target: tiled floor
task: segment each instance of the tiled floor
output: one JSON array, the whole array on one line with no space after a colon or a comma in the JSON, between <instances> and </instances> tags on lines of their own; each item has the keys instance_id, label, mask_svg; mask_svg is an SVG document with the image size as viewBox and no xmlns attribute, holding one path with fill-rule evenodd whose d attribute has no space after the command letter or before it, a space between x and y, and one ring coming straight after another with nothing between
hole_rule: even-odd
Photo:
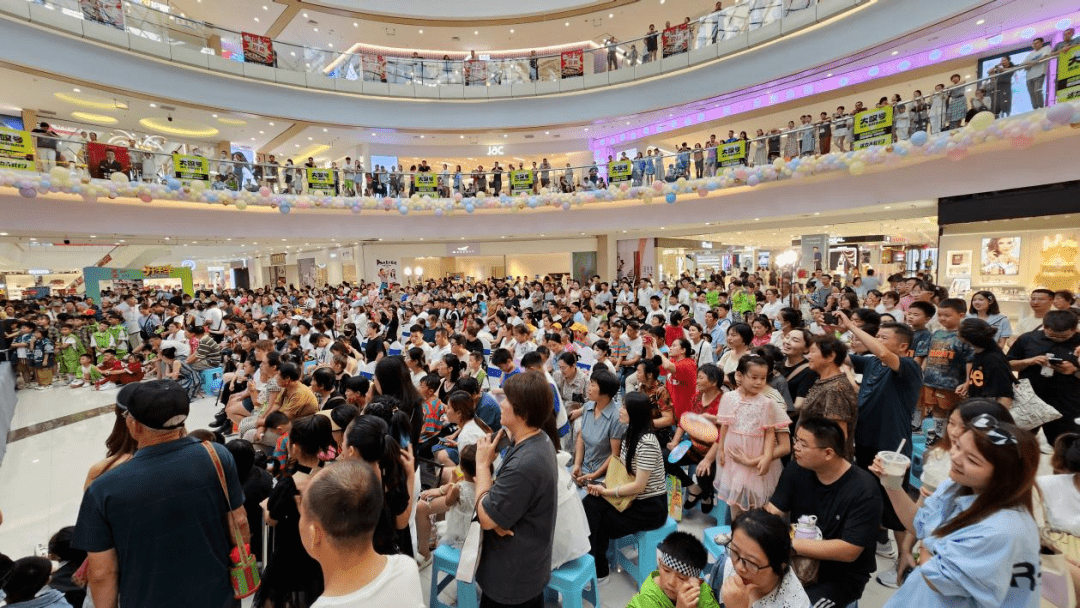
<instances>
[{"instance_id":1,"label":"tiled floor","mask_svg":"<svg viewBox=\"0 0 1080 608\"><path fill-rule=\"evenodd\" d=\"M79 419L71 415L97 410L113 404L117 390L99 391L58 387L44 391L20 391L18 406L12 424L12 430L29 429L20 433L26 436L11 443L0 469L0 509L5 519L0 529L0 552L16 558L32 554L36 545L45 542L57 529L75 523L87 469L105 455L104 443L114 423L114 415L107 413ZM624 608L636 591L636 586L627 573L613 570L610 581L599 590L603 608ZM189 429L201 428L211 421L216 408L212 399L203 399L192 404ZM859 604L861 608L877 608L885 603L892 592L871 580ZM700 535L705 528L716 525L716 519L695 510L688 513L679 528ZM430 570L420 572L426 598L430 582ZM62 427L48 421L69 416ZM891 567L889 561L878 558L879 568Z\"/></svg>"}]
</instances>

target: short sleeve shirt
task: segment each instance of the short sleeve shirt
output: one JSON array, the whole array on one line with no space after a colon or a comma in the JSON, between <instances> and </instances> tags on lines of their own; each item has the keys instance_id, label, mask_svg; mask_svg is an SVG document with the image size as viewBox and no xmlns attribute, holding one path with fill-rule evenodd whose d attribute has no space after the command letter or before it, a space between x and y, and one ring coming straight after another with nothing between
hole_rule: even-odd
<instances>
[{"instance_id":1,"label":"short sleeve shirt","mask_svg":"<svg viewBox=\"0 0 1080 608\"><path fill-rule=\"evenodd\" d=\"M868 580L877 567L875 554L878 532L881 520L882 496L877 479L867 471L853 464L839 479L828 485L823 484L814 472L801 467L793 459L784 470L770 501L779 510L789 513L792 522L804 515L815 515L824 540L839 539L863 549L852 564L823 559L820 564L818 583L831 583L851 591L853 596L859 597Z\"/></svg>"},{"instance_id":2,"label":"short sleeve shirt","mask_svg":"<svg viewBox=\"0 0 1080 608\"><path fill-rule=\"evenodd\" d=\"M511 446L506 453L491 490L482 500L485 512L499 526L515 534L502 537L493 530L485 531L476 580L483 589L485 595L502 604L521 604L543 593L549 581L557 505L557 464L554 447L546 433L541 432Z\"/></svg>"},{"instance_id":3,"label":"short sleeve shirt","mask_svg":"<svg viewBox=\"0 0 1080 608\"><path fill-rule=\"evenodd\" d=\"M986 398L995 400L1001 397L1014 398L1014 377L1006 356L999 350L989 351L974 353L968 394L969 398Z\"/></svg>"},{"instance_id":4,"label":"short sleeve shirt","mask_svg":"<svg viewBox=\"0 0 1080 608\"><path fill-rule=\"evenodd\" d=\"M847 376L842 373L827 379L818 379L809 389L801 411L801 416L816 416L844 422L847 427L847 435L846 439L847 451L846 455L850 460L854 455L854 432L857 427L856 422L859 418L858 398L852 385Z\"/></svg>"},{"instance_id":5,"label":"short sleeve shirt","mask_svg":"<svg viewBox=\"0 0 1080 608\"><path fill-rule=\"evenodd\" d=\"M123 606L144 606L186 608L193 606L230 607L233 596L230 580L228 558L230 546L225 520L227 512L244 506L244 497L232 456L224 446L212 443L224 470L230 497L227 502L210 456L196 439L189 436L169 442L139 449L130 461L107 472L94 481L83 497L72 545L89 552L117 551L119 563L119 603Z\"/></svg>"},{"instance_id":6,"label":"short sleeve shirt","mask_svg":"<svg viewBox=\"0 0 1080 608\"><path fill-rule=\"evenodd\" d=\"M895 450L903 439L910 439L912 416L919 397L922 384L922 375L918 363L910 357L901 357L899 371L894 371L883 363L877 357L865 355L852 355L851 360L855 371L863 376L859 392L859 417L855 432L855 441L857 445L889 450ZM911 440L906 442L905 452L910 451Z\"/></svg>"},{"instance_id":7,"label":"short sleeve shirt","mask_svg":"<svg viewBox=\"0 0 1080 608\"><path fill-rule=\"evenodd\" d=\"M675 371L668 376L666 387L671 398L677 419L690 408L692 399L696 391L697 365L692 359L685 358L675 362Z\"/></svg>"},{"instance_id":8,"label":"short sleeve shirt","mask_svg":"<svg viewBox=\"0 0 1080 608\"><path fill-rule=\"evenodd\" d=\"M914 357L927 357L930 349L931 335L930 330L925 328L915 331L909 351L909 356Z\"/></svg>"},{"instance_id":9,"label":"short sleeve shirt","mask_svg":"<svg viewBox=\"0 0 1080 608\"><path fill-rule=\"evenodd\" d=\"M966 365L973 354L972 348L961 341L956 331L950 331L942 329L934 332L931 336L928 356L925 362L923 382L925 386L937 389L954 390L967 379Z\"/></svg>"},{"instance_id":10,"label":"short sleeve shirt","mask_svg":"<svg viewBox=\"0 0 1080 608\"><path fill-rule=\"evenodd\" d=\"M592 400L583 405L584 412L581 417L582 423L580 432L584 442L584 455L582 465L582 472L586 474L593 473L603 465L611 454L611 441L622 438L625 434L626 427L618 421L620 405L613 401L600 413L599 418L595 414L596 404Z\"/></svg>"}]
</instances>

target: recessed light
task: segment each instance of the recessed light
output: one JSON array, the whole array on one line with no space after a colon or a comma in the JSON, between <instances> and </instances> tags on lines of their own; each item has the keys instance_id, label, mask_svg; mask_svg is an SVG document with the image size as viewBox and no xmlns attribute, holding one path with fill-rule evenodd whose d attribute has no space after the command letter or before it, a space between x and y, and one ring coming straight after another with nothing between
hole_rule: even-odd
<instances>
[{"instance_id":1,"label":"recessed light","mask_svg":"<svg viewBox=\"0 0 1080 608\"><path fill-rule=\"evenodd\" d=\"M253 18L255 22L259 22L259 18L257 17L255 17Z\"/></svg>"},{"instance_id":2,"label":"recessed light","mask_svg":"<svg viewBox=\"0 0 1080 608\"><path fill-rule=\"evenodd\" d=\"M357 22L353 22L353 25L354 27L358 27L358 23Z\"/></svg>"},{"instance_id":3,"label":"recessed light","mask_svg":"<svg viewBox=\"0 0 1080 608\"><path fill-rule=\"evenodd\" d=\"M71 89L76 93L80 93L82 89L76 88Z\"/></svg>"},{"instance_id":4,"label":"recessed light","mask_svg":"<svg viewBox=\"0 0 1080 608\"><path fill-rule=\"evenodd\" d=\"M328 130L327 128L323 128L323 131L324 133L329 131Z\"/></svg>"},{"instance_id":5,"label":"recessed light","mask_svg":"<svg viewBox=\"0 0 1080 608\"><path fill-rule=\"evenodd\" d=\"M96 235L90 235L90 238L96 238Z\"/></svg>"},{"instance_id":6,"label":"recessed light","mask_svg":"<svg viewBox=\"0 0 1080 608\"><path fill-rule=\"evenodd\" d=\"M253 137L249 139L252 141L256 141L257 140Z\"/></svg>"},{"instance_id":7,"label":"recessed light","mask_svg":"<svg viewBox=\"0 0 1080 608\"><path fill-rule=\"evenodd\" d=\"M981 25L985 23L985 19L979 19L976 23L976 25Z\"/></svg>"},{"instance_id":8,"label":"recessed light","mask_svg":"<svg viewBox=\"0 0 1080 608\"><path fill-rule=\"evenodd\" d=\"M328 48L333 48L333 44L332 43L328 43Z\"/></svg>"},{"instance_id":9,"label":"recessed light","mask_svg":"<svg viewBox=\"0 0 1080 608\"><path fill-rule=\"evenodd\" d=\"M460 135L459 137L460 139L464 139L464 135Z\"/></svg>"},{"instance_id":10,"label":"recessed light","mask_svg":"<svg viewBox=\"0 0 1080 608\"><path fill-rule=\"evenodd\" d=\"M512 34L516 32L515 31L514 29L510 29L510 33Z\"/></svg>"},{"instance_id":11,"label":"recessed light","mask_svg":"<svg viewBox=\"0 0 1080 608\"><path fill-rule=\"evenodd\" d=\"M569 27L570 23L570 22L566 21L564 25L568 27Z\"/></svg>"},{"instance_id":12,"label":"recessed light","mask_svg":"<svg viewBox=\"0 0 1080 608\"><path fill-rule=\"evenodd\" d=\"M8 236L9 234L10 233L4 232L0 232L0 236Z\"/></svg>"},{"instance_id":13,"label":"recessed light","mask_svg":"<svg viewBox=\"0 0 1080 608\"><path fill-rule=\"evenodd\" d=\"M419 29L418 32L419 34L423 34L423 29Z\"/></svg>"},{"instance_id":14,"label":"recessed light","mask_svg":"<svg viewBox=\"0 0 1080 608\"><path fill-rule=\"evenodd\" d=\"M149 104L151 108L156 108L157 106L157 104L155 103L151 103Z\"/></svg>"},{"instance_id":15,"label":"recessed light","mask_svg":"<svg viewBox=\"0 0 1080 608\"><path fill-rule=\"evenodd\" d=\"M306 19L308 18L308 14L307 13L303 13L303 17Z\"/></svg>"},{"instance_id":16,"label":"recessed light","mask_svg":"<svg viewBox=\"0 0 1080 608\"><path fill-rule=\"evenodd\" d=\"M316 28L313 28L314 32L319 32L319 30L316 26Z\"/></svg>"},{"instance_id":17,"label":"recessed light","mask_svg":"<svg viewBox=\"0 0 1080 608\"><path fill-rule=\"evenodd\" d=\"M171 237L164 237L164 240L171 240Z\"/></svg>"},{"instance_id":18,"label":"recessed light","mask_svg":"<svg viewBox=\"0 0 1080 608\"><path fill-rule=\"evenodd\" d=\"M212 114L213 119L214 118L216 118L219 116L216 114Z\"/></svg>"},{"instance_id":19,"label":"recessed light","mask_svg":"<svg viewBox=\"0 0 1080 608\"><path fill-rule=\"evenodd\" d=\"M270 126L274 126L274 123L273 122L269 122L268 125Z\"/></svg>"},{"instance_id":20,"label":"recessed light","mask_svg":"<svg viewBox=\"0 0 1080 608\"><path fill-rule=\"evenodd\" d=\"M121 239L118 241L122 243L127 241L124 240L126 239Z\"/></svg>"},{"instance_id":21,"label":"recessed light","mask_svg":"<svg viewBox=\"0 0 1080 608\"><path fill-rule=\"evenodd\" d=\"M372 132L374 133L371 133L371 136L374 137L376 136L376 133Z\"/></svg>"},{"instance_id":22,"label":"recessed light","mask_svg":"<svg viewBox=\"0 0 1080 608\"><path fill-rule=\"evenodd\" d=\"M898 52L899 51L895 50L890 54L894 56L898 54Z\"/></svg>"},{"instance_id":23,"label":"recessed light","mask_svg":"<svg viewBox=\"0 0 1080 608\"><path fill-rule=\"evenodd\" d=\"M225 239L228 241L232 241L232 239L230 238Z\"/></svg>"},{"instance_id":24,"label":"recessed light","mask_svg":"<svg viewBox=\"0 0 1080 608\"><path fill-rule=\"evenodd\" d=\"M310 141L314 140L313 139L313 138L309 136L307 139Z\"/></svg>"},{"instance_id":25,"label":"recessed light","mask_svg":"<svg viewBox=\"0 0 1080 608\"><path fill-rule=\"evenodd\" d=\"M832 73L828 73L827 76L828 77L832 77L833 75Z\"/></svg>"},{"instance_id":26,"label":"recessed light","mask_svg":"<svg viewBox=\"0 0 1080 608\"><path fill-rule=\"evenodd\" d=\"M282 238L281 241L284 242L288 239Z\"/></svg>"}]
</instances>

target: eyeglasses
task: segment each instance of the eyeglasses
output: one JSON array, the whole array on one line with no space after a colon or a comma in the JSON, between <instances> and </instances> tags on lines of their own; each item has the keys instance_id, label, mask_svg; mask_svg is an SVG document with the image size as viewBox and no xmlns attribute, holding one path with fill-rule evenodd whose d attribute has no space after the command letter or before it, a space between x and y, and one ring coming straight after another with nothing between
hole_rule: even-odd
<instances>
[{"instance_id":1,"label":"eyeglasses","mask_svg":"<svg viewBox=\"0 0 1080 608\"><path fill-rule=\"evenodd\" d=\"M742 565L750 575L755 575L766 566L761 566L748 560L742 556L733 548L729 545L727 549L727 552L733 566L737 566L741 563Z\"/></svg>"},{"instance_id":2,"label":"eyeglasses","mask_svg":"<svg viewBox=\"0 0 1080 608\"><path fill-rule=\"evenodd\" d=\"M824 448L810 445L804 440L799 439L795 441L795 447L798 449L804 449L808 450L819 449L826 449Z\"/></svg>"},{"instance_id":3,"label":"eyeglasses","mask_svg":"<svg viewBox=\"0 0 1080 608\"><path fill-rule=\"evenodd\" d=\"M973 428L981 431L985 431L987 437L993 445L1017 445L1019 441L1007 430L1000 427L998 420L989 414L981 414L972 419L969 424Z\"/></svg>"}]
</instances>

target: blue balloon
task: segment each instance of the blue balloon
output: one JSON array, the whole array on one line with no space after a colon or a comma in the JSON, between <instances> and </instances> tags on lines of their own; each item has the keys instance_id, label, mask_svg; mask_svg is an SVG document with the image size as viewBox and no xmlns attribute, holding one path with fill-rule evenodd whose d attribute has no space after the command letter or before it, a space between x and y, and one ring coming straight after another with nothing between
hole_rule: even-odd
<instances>
[{"instance_id":1,"label":"blue balloon","mask_svg":"<svg viewBox=\"0 0 1080 608\"><path fill-rule=\"evenodd\" d=\"M538 206L539 202L536 197L529 197L527 200L527 205L531 208L535 208Z\"/></svg>"},{"instance_id":2,"label":"blue balloon","mask_svg":"<svg viewBox=\"0 0 1080 608\"><path fill-rule=\"evenodd\" d=\"M166 185L169 190L175 191L180 189L182 185L180 181L174 178L167 179Z\"/></svg>"},{"instance_id":3,"label":"blue balloon","mask_svg":"<svg viewBox=\"0 0 1080 608\"><path fill-rule=\"evenodd\" d=\"M408 207L404 205L402 205L398 207L398 209L399 213L404 216L404 215L408 215L409 211Z\"/></svg>"},{"instance_id":4,"label":"blue balloon","mask_svg":"<svg viewBox=\"0 0 1080 608\"><path fill-rule=\"evenodd\" d=\"M291 206L288 204L282 204L279 208L280 213L285 214L289 214L291 210Z\"/></svg>"},{"instance_id":5,"label":"blue balloon","mask_svg":"<svg viewBox=\"0 0 1080 608\"><path fill-rule=\"evenodd\" d=\"M466 212L470 214L474 212L475 208L475 207L472 203L468 203L465 207Z\"/></svg>"},{"instance_id":6,"label":"blue balloon","mask_svg":"<svg viewBox=\"0 0 1080 608\"><path fill-rule=\"evenodd\" d=\"M909 139L913 145L922 146L926 144L928 138L928 134L924 131L919 130L915 132L910 135Z\"/></svg>"},{"instance_id":7,"label":"blue balloon","mask_svg":"<svg viewBox=\"0 0 1080 608\"><path fill-rule=\"evenodd\" d=\"M676 194L674 193L668 193L665 198L665 199L668 204L672 204L676 202L677 198Z\"/></svg>"}]
</instances>

